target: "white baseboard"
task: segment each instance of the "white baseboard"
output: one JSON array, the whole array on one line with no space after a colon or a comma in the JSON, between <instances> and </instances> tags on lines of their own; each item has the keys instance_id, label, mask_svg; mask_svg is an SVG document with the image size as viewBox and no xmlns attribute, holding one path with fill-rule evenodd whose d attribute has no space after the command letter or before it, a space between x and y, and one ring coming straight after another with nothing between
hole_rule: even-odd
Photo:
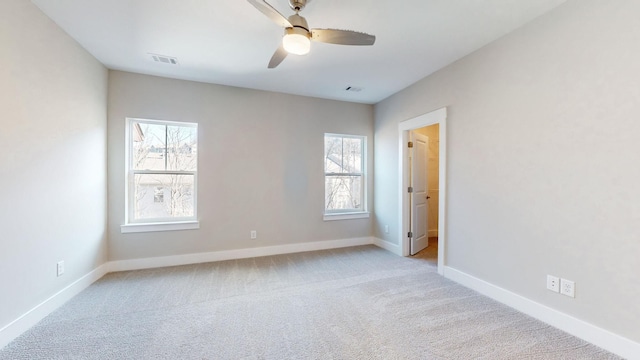
<instances>
[{"instance_id":1,"label":"white baseboard","mask_svg":"<svg viewBox=\"0 0 640 360\"><path fill-rule=\"evenodd\" d=\"M300 243L254 248L231 250L160 257L125 260L113 261L110 264L110 272L123 271L182 265L219 261L277 255L301 252L313 251L364 245L369 245L374 243L371 237L358 238Z\"/></svg>"},{"instance_id":2,"label":"white baseboard","mask_svg":"<svg viewBox=\"0 0 640 360\"><path fill-rule=\"evenodd\" d=\"M5 346L59 307L106 274L110 272L192 264L197 263L237 259L311 251L324 250L338 248L374 244L373 238L369 237L301 243L255 248L231 250L196 254L114 261L106 263L69 285L7 325L0 329L0 348Z\"/></svg>"},{"instance_id":3,"label":"white baseboard","mask_svg":"<svg viewBox=\"0 0 640 360\"><path fill-rule=\"evenodd\" d=\"M109 267L107 262L56 293L15 320L0 329L0 348L5 346L59 307L78 294L107 273Z\"/></svg>"},{"instance_id":4,"label":"white baseboard","mask_svg":"<svg viewBox=\"0 0 640 360\"><path fill-rule=\"evenodd\" d=\"M191 264L196 263L237 259L347 247L373 244L400 256L401 252L400 246L377 238L364 237L358 238L282 245L265 247L163 257L115 261L104 264L69 285L4 327L0 329L0 349L93 283L109 272ZM640 344L578 319L543 305L450 267L444 267L444 276L463 285L533 317L627 359L640 359Z\"/></svg>"},{"instance_id":5,"label":"white baseboard","mask_svg":"<svg viewBox=\"0 0 640 360\"><path fill-rule=\"evenodd\" d=\"M400 246L396 244L391 243L382 239L377 238L373 238L373 244L377 246L393 253L399 256L402 256L402 250Z\"/></svg>"},{"instance_id":6,"label":"white baseboard","mask_svg":"<svg viewBox=\"0 0 640 360\"><path fill-rule=\"evenodd\" d=\"M438 237L438 230L436 229L430 229L432 230L428 230L428 237Z\"/></svg>"},{"instance_id":7,"label":"white baseboard","mask_svg":"<svg viewBox=\"0 0 640 360\"><path fill-rule=\"evenodd\" d=\"M445 277L526 314L611 352L627 359L640 359L640 344L616 334L536 302L453 268L445 266L444 273Z\"/></svg>"}]
</instances>

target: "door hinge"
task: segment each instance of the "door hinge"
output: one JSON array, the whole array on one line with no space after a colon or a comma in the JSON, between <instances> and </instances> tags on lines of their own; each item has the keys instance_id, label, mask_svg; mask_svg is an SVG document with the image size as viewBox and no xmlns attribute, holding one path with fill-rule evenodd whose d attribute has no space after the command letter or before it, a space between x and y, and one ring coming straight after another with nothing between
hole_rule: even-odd
<instances>
[{"instance_id":1,"label":"door hinge","mask_svg":"<svg viewBox=\"0 0 640 360\"><path fill-rule=\"evenodd\" d=\"M413 187L408 187L408 193L413 193Z\"/></svg>"},{"instance_id":2,"label":"door hinge","mask_svg":"<svg viewBox=\"0 0 640 360\"><path fill-rule=\"evenodd\" d=\"M411 142L408 142L408 146L409 148L413 148L413 142L409 141Z\"/></svg>"},{"instance_id":3,"label":"door hinge","mask_svg":"<svg viewBox=\"0 0 640 360\"><path fill-rule=\"evenodd\" d=\"M412 232L408 232L408 237L411 238L413 237L413 233Z\"/></svg>"}]
</instances>

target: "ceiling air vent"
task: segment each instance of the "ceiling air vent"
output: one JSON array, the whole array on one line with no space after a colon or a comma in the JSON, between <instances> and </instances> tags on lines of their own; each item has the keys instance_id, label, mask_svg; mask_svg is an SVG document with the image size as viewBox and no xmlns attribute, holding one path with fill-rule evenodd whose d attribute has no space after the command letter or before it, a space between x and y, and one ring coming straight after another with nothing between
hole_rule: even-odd
<instances>
[{"instance_id":1,"label":"ceiling air vent","mask_svg":"<svg viewBox=\"0 0 640 360\"><path fill-rule=\"evenodd\" d=\"M346 91L353 92L359 92L363 90L363 89L359 87L349 86L345 88Z\"/></svg>"},{"instance_id":2,"label":"ceiling air vent","mask_svg":"<svg viewBox=\"0 0 640 360\"><path fill-rule=\"evenodd\" d=\"M155 62L163 63L165 64L178 65L178 60L176 59L178 58L161 55L155 54L149 54Z\"/></svg>"}]
</instances>

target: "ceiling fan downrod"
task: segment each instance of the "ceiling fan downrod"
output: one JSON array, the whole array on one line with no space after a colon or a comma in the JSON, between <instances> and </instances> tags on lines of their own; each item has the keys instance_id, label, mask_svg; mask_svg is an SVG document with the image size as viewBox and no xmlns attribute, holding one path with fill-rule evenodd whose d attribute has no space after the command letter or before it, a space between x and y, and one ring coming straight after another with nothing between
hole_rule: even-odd
<instances>
[{"instance_id":1,"label":"ceiling fan downrod","mask_svg":"<svg viewBox=\"0 0 640 360\"><path fill-rule=\"evenodd\" d=\"M307 3L307 0L289 0L289 4L291 8L292 9L297 12L303 10Z\"/></svg>"}]
</instances>

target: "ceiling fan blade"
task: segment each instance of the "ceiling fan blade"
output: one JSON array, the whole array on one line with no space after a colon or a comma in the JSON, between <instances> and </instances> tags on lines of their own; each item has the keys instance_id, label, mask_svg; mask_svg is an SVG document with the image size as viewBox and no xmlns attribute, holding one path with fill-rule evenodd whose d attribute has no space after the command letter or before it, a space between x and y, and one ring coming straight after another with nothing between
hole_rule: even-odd
<instances>
[{"instance_id":1,"label":"ceiling fan blade","mask_svg":"<svg viewBox=\"0 0 640 360\"><path fill-rule=\"evenodd\" d=\"M248 2L268 17L278 25L282 27L292 27L293 25L289 22L287 18L285 17L274 8L265 1L263 0L248 0Z\"/></svg>"},{"instance_id":2,"label":"ceiling fan blade","mask_svg":"<svg viewBox=\"0 0 640 360\"><path fill-rule=\"evenodd\" d=\"M268 65L268 68L271 69L276 67L285 59L288 54L288 53L284 48L282 44L281 44L272 57Z\"/></svg>"},{"instance_id":3,"label":"ceiling fan blade","mask_svg":"<svg viewBox=\"0 0 640 360\"><path fill-rule=\"evenodd\" d=\"M373 45L375 42L375 36L364 33L348 30L326 29L312 29L311 34L312 34L311 38L312 40L326 43L346 45Z\"/></svg>"}]
</instances>

